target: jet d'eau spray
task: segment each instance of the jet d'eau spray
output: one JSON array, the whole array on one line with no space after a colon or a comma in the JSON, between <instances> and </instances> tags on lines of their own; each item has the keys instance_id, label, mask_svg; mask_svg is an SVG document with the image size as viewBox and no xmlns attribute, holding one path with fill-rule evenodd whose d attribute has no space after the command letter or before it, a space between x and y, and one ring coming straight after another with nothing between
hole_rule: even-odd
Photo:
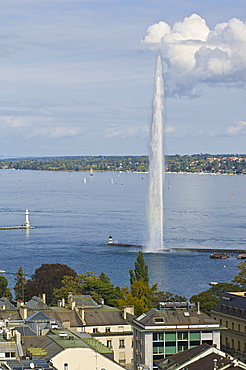
<instances>
[{"instance_id":1,"label":"jet d'eau spray","mask_svg":"<svg viewBox=\"0 0 246 370\"><path fill-rule=\"evenodd\" d=\"M163 231L164 217L163 196L164 174L164 154L163 143L164 121L164 91L163 72L161 56L159 53L156 62L155 80L154 89L154 93L152 111L152 120L150 132L149 161L149 178L148 195L147 206L148 228L148 239L146 251L149 252L157 252L163 248Z\"/></svg>"}]
</instances>

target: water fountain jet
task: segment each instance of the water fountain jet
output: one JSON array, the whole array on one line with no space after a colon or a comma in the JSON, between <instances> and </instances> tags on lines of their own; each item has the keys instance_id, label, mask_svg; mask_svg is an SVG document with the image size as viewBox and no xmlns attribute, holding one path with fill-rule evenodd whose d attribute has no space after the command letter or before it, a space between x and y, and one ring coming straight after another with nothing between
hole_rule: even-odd
<instances>
[{"instance_id":1,"label":"water fountain jet","mask_svg":"<svg viewBox=\"0 0 246 370\"><path fill-rule=\"evenodd\" d=\"M154 93L152 111L152 120L150 134L149 163L149 176L148 197L147 204L148 226L148 238L146 251L151 252L157 252L163 249L163 228L164 218L163 195L164 173L164 157L163 142L164 120L164 85L162 73L162 64L161 55L159 54L157 58L155 76Z\"/></svg>"}]
</instances>

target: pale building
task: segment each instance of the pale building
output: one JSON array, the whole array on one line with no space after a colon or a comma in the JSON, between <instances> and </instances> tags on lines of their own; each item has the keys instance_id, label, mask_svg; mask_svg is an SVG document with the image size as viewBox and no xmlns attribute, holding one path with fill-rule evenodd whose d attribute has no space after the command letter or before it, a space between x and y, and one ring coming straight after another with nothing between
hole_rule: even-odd
<instances>
[{"instance_id":1,"label":"pale building","mask_svg":"<svg viewBox=\"0 0 246 370\"><path fill-rule=\"evenodd\" d=\"M132 369L133 363L133 335L131 326L128 321L133 319L134 310L134 306L124 307L120 310L115 308L103 305L98 305L89 295L81 296L77 296L69 295L68 301L72 309L76 311L79 316L82 323L82 327L77 327L77 333L87 333L100 341L104 345L113 350L114 354L114 360L121 365L128 369Z\"/></svg>"},{"instance_id":2,"label":"pale building","mask_svg":"<svg viewBox=\"0 0 246 370\"><path fill-rule=\"evenodd\" d=\"M215 307L211 312L211 316L218 321L223 328L225 329L221 331L221 349L242 361L246 362L246 292L233 292L231 293L224 293L222 297L218 303Z\"/></svg>"}]
</instances>

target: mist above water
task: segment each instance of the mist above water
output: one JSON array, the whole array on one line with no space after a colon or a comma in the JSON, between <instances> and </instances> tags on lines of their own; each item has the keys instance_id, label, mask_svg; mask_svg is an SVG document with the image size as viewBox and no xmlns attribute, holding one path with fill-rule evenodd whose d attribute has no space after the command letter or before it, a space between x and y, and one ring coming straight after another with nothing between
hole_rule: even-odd
<instances>
[{"instance_id":1,"label":"mist above water","mask_svg":"<svg viewBox=\"0 0 246 370\"><path fill-rule=\"evenodd\" d=\"M152 120L150 134L149 161L149 178L148 195L147 206L148 228L148 238L146 251L151 252L157 252L161 249L163 249L163 223L164 219L163 198L164 170L163 140L164 122L164 85L162 73L162 63L161 56L158 54L156 65L154 91L152 114Z\"/></svg>"}]
</instances>

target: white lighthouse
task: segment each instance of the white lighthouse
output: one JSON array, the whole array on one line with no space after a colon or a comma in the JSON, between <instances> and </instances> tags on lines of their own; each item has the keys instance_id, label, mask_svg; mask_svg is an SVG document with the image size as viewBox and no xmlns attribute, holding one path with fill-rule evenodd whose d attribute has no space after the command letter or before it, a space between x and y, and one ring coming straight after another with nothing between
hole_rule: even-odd
<instances>
[{"instance_id":1,"label":"white lighthouse","mask_svg":"<svg viewBox=\"0 0 246 370\"><path fill-rule=\"evenodd\" d=\"M25 225L23 225L27 228L30 228L29 216L29 212L28 209L26 209L25 214L26 218Z\"/></svg>"}]
</instances>

